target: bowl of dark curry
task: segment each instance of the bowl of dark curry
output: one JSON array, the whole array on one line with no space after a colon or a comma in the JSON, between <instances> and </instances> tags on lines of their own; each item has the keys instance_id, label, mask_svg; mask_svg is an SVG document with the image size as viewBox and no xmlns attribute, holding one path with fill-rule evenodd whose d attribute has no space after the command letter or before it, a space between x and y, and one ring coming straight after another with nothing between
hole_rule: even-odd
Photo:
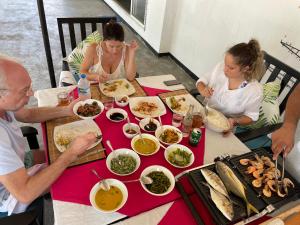
<instances>
[{"instance_id":1,"label":"bowl of dark curry","mask_svg":"<svg viewBox=\"0 0 300 225\"><path fill-rule=\"evenodd\" d=\"M94 99L88 99L86 100L77 102L74 106L73 109L74 114L83 119L93 119L97 117L103 112L104 108L103 104L99 101Z\"/></svg>"}]
</instances>

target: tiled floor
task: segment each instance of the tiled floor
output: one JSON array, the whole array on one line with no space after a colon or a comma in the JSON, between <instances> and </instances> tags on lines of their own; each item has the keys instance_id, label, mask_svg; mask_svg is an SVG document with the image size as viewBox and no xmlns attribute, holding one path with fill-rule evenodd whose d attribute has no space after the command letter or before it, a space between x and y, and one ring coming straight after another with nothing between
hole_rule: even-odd
<instances>
[{"instance_id":1,"label":"tiled floor","mask_svg":"<svg viewBox=\"0 0 300 225\"><path fill-rule=\"evenodd\" d=\"M0 30L0 53L18 58L28 70L33 81L33 85L34 89L39 89L50 88L50 83L40 24L38 15L37 2L33 0L0 0L0 19L1 23ZM114 12L104 3L100 0L44 0L45 10L55 71L57 81L61 68L61 53L56 20L57 17L102 16L114 15ZM137 60L138 72L143 76L165 74L173 74L179 80L189 89L194 88L194 81L169 57L158 57L144 44L142 40L133 33L129 28L124 25L126 35L126 40L137 39L140 47L137 54ZM46 201L46 207L47 215L46 224L53 224L53 218L51 201ZM33 97L30 102L30 105L36 105L36 101ZM39 128L39 124L34 126ZM39 137L41 143L41 137Z\"/></svg>"}]
</instances>

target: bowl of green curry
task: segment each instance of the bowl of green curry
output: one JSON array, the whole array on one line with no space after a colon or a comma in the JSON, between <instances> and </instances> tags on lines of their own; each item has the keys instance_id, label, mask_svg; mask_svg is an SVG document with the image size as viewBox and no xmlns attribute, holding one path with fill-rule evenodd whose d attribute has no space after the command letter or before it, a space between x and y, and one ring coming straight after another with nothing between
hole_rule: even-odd
<instances>
[{"instance_id":1,"label":"bowl of green curry","mask_svg":"<svg viewBox=\"0 0 300 225\"><path fill-rule=\"evenodd\" d=\"M106 165L110 172L112 172L112 173L120 176L124 176L129 175L133 173L139 168L141 161L139 155L131 149L121 148L122 149L117 149L110 153L107 158L106 161Z\"/></svg>"},{"instance_id":2,"label":"bowl of green curry","mask_svg":"<svg viewBox=\"0 0 300 225\"><path fill-rule=\"evenodd\" d=\"M142 182L140 182L144 190L150 194L156 196L163 196L168 194L174 189L175 183L175 179L171 171L164 167L159 165L153 165L144 169L141 174L141 177L145 176L151 178L153 182L150 184L145 184Z\"/></svg>"}]
</instances>

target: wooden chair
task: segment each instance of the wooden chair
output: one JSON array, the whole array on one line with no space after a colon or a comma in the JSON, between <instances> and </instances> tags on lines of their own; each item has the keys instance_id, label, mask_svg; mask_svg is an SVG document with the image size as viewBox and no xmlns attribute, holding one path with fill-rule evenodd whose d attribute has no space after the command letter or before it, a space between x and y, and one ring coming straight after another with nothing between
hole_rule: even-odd
<instances>
[{"instance_id":1,"label":"wooden chair","mask_svg":"<svg viewBox=\"0 0 300 225\"><path fill-rule=\"evenodd\" d=\"M278 99L280 111L280 115L284 112L286 105L288 97L299 82L300 78L300 72L292 68L274 57L270 55L266 52L264 52L264 60L266 68L266 72L261 80L262 84L273 81L277 79L281 80L281 86ZM236 134L235 134L242 142L246 142L265 135L271 133L277 129L281 127L282 123L278 123L278 124L266 126L264 127ZM201 102L201 98L197 89L194 89L189 92Z\"/></svg>"}]
</instances>

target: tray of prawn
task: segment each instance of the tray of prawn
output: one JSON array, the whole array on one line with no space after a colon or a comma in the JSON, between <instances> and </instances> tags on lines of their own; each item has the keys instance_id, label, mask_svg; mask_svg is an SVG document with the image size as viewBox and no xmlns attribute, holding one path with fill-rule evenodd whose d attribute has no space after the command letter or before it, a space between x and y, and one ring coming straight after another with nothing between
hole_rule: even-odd
<instances>
[{"instance_id":1,"label":"tray of prawn","mask_svg":"<svg viewBox=\"0 0 300 225\"><path fill-rule=\"evenodd\" d=\"M214 224L223 225L233 224L239 221L255 214L264 209L266 205L264 201L257 197L257 193L246 183L243 180L239 173L233 169L229 161L225 160L221 161L218 161L214 164L209 165L196 170L190 171L187 176L195 191L207 208L214 220Z\"/></svg>"},{"instance_id":2,"label":"tray of prawn","mask_svg":"<svg viewBox=\"0 0 300 225\"><path fill-rule=\"evenodd\" d=\"M257 150L238 156L231 158L230 162L234 168L236 168L242 176L244 181L256 191L258 197L263 199L267 204L272 204L277 207L281 206L292 200L297 199L300 192L300 186L298 182L285 170L283 180L281 181L282 172L282 168L278 159L277 171L275 167L275 163L272 159L272 156L264 149L257 149ZM276 178L275 172L277 173L278 181L277 183L275 177Z\"/></svg>"}]
</instances>

